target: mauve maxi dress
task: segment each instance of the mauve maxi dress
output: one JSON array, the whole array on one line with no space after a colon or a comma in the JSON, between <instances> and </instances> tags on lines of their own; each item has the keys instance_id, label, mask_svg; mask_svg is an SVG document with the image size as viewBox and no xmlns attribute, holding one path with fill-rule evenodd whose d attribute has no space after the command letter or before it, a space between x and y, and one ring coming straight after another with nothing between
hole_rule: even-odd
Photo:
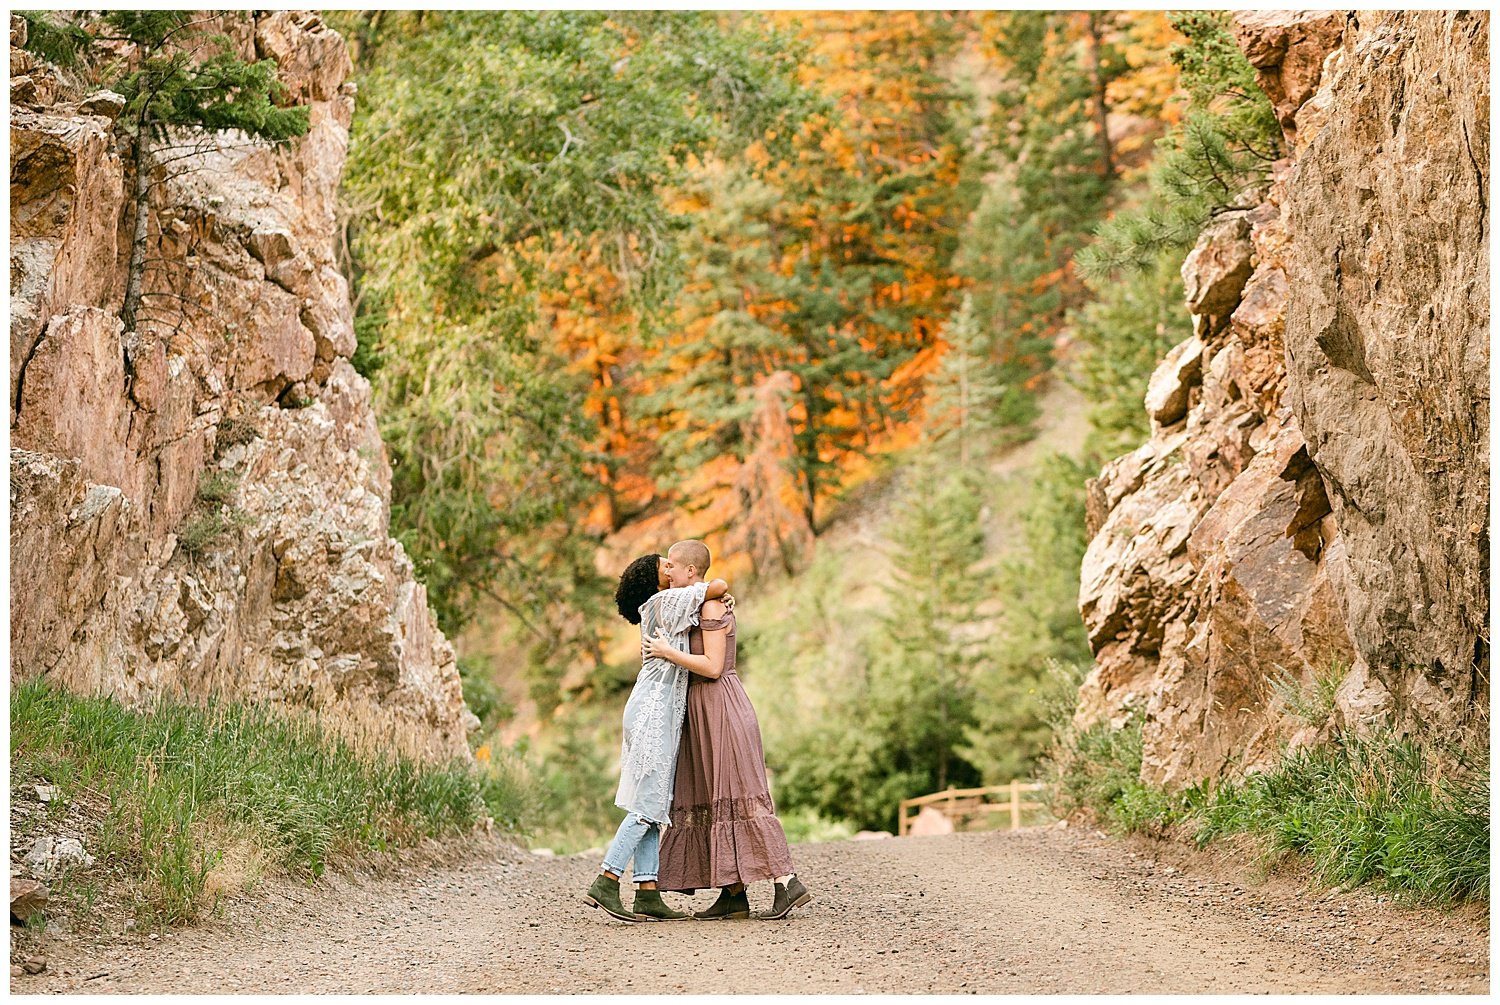
<instances>
[{"instance_id":1,"label":"mauve maxi dress","mask_svg":"<svg viewBox=\"0 0 1500 1005\"><path fill-rule=\"evenodd\" d=\"M732 610L722 619L703 619L689 634L689 651L704 654L702 631L727 628L724 672L717 680L691 674L686 701L686 718L679 748L669 826L661 836L658 886L665 891L686 892L770 879L793 873L790 851L767 785L762 742L757 717L736 673L735 619Z\"/></svg>"}]
</instances>

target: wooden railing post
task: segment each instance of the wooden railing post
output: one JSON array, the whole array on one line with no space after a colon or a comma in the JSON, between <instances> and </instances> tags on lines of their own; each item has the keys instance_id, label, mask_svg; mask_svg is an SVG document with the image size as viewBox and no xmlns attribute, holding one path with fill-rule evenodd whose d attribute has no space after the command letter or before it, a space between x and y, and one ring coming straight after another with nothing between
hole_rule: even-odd
<instances>
[{"instance_id":1,"label":"wooden railing post","mask_svg":"<svg viewBox=\"0 0 1500 1005\"><path fill-rule=\"evenodd\" d=\"M1010 785L1011 830L1019 830L1021 825L1020 808L1020 784L1019 780L1013 780Z\"/></svg>"}]
</instances>

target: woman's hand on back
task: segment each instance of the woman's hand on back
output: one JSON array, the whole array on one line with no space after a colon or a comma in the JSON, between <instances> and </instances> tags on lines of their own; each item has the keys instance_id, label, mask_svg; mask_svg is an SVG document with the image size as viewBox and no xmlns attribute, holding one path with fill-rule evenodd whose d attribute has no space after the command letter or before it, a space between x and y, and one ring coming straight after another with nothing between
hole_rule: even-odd
<instances>
[{"instance_id":1,"label":"woman's hand on back","mask_svg":"<svg viewBox=\"0 0 1500 1005\"><path fill-rule=\"evenodd\" d=\"M670 658L679 652L669 644L664 631L659 628L656 635L642 641L642 656L643 660L650 658L659 658L666 659L671 662L675 662Z\"/></svg>"}]
</instances>

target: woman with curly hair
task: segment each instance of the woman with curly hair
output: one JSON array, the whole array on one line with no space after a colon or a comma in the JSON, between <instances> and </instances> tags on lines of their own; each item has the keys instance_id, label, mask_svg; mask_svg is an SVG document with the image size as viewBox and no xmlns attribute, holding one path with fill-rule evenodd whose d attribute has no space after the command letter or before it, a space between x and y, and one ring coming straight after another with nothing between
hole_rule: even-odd
<instances>
[{"instance_id":1,"label":"woman with curly hair","mask_svg":"<svg viewBox=\"0 0 1500 1005\"><path fill-rule=\"evenodd\" d=\"M628 811L606 853L600 872L584 896L584 901L623 921L681 920L689 916L671 909L661 900L656 884L661 830L667 823L687 693L687 671L666 660L643 655L642 667L624 711L620 782L615 804ZM688 630L699 621L699 610L706 599L726 596L728 584L721 580L705 583L700 573L707 563L671 562L674 551L669 549L667 561L654 553L637 559L623 572L616 594L617 608L628 622L641 625L643 639L660 634L686 646ZM618 879L631 862L638 889L631 908L623 907Z\"/></svg>"}]
</instances>

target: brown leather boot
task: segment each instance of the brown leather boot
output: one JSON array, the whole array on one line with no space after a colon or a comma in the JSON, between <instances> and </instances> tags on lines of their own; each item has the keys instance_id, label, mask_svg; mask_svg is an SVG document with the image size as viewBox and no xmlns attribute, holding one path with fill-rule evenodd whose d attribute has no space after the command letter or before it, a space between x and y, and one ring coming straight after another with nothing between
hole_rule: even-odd
<instances>
[{"instance_id":1,"label":"brown leather boot","mask_svg":"<svg viewBox=\"0 0 1500 1005\"><path fill-rule=\"evenodd\" d=\"M737 894L731 894L724 888L715 903L706 910L693 914L694 918L701 920L735 920L748 919L750 915L748 897L744 890Z\"/></svg>"},{"instance_id":2,"label":"brown leather boot","mask_svg":"<svg viewBox=\"0 0 1500 1005\"><path fill-rule=\"evenodd\" d=\"M790 877L786 885L775 882L773 904L769 910L758 916L761 920L776 920L786 917L792 910L809 902L813 898L795 874Z\"/></svg>"}]
</instances>

